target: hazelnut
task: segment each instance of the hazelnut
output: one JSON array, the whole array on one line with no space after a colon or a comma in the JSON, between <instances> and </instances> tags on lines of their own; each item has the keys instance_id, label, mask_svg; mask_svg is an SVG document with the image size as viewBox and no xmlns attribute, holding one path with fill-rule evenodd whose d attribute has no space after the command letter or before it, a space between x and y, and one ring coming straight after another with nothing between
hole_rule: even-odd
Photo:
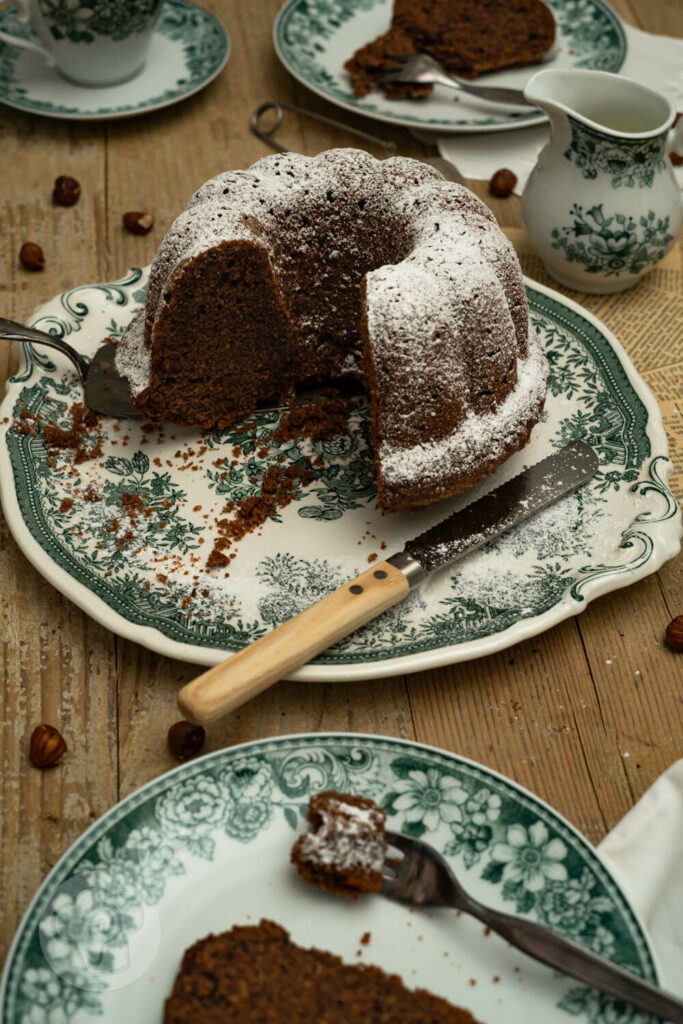
<instances>
[{"instance_id":1,"label":"hazelnut","mask_svg":"<svg viewBox=\"0 0 683 1024\"><path fill-rule=\"evenodd\" d=\"M683 165L683 154L680 154L673 152L669 154L671 162L674 166L679 166Z\"/></svg>"},{"instance_id":2,"label":"hazelnut","mask_svg":"<svg viewBox=\"0 0 683 1024\"><path fill-rule=\"evenodd\" d=\"M78 181L73 177L61 175L55 181L52 197L55 204L65 206L73 206L78 200L81 193L81 187Z\"/></svg>"},{"instance_id":3,"label":"hazelnut","mask_svg":"<svg viewBox=\"0 0 683 1024\"><path fill-rule=\"evenodd\" d=\"M65 741L57 729L47 724L40 724L34 730L30 739L29 758L32 765L37 768L45 768L57 764L68 748Z\"/></svg>"},{"instance_id":4,"label":"hazelnut","mask_svg":"<svg viewBox=\"0 0 683 1024\"><path fill-rule=\"evenodd\" d=\"M123 225L130 233L138 235L145 235L153 228L153 219L150 213L135 211L130 211L123 214Z\"/></svg>"},{"instance_id":5,"label":"hazelnut","mask_svg":"<svg viewBox=\"0 0 683 1024\"><path fill-rule=\"evenodd\" d=\"M31 242L25 242L22 246L19 253L19 259L21 263L26 269L34 271L43 270L45 265L45 257L42 249L37 243Z\"/></svg>"},{"instance_id":6,"label":"hazelnut","mask_svg":"<svg viewBox=\"0 0 683 1024\"><path fill-rule=\"evenodd\" d=\"M506 198L512 193L517 182L517 177L511 170L503 168L497 171L490 180L489 186L489 190L492 195L498 198Z\"/></svg>"},{"instance_id":7,"label":"hazelnut","mask_svg":"<svg viewBox=\"0 0 683 1024\"><path fill-rule=\"evenodd\" d=\"M168 731L168 748L173 757L182 762L191 759L199 754L204 744L206 735L203 726L195 725L184 719L173 724Z\"/></svg>"},{"instance_id":8,"label":"hazelnut","mask_svg":"<svg viewBox=\"0 0 683 1024\"><path fill-rule=\"evenodd\" d=\"M683 614L673 619L668 625L665 632L665 639L668 646L672 649L679 652L683 652Z\"/></svg>"}]
</instances>

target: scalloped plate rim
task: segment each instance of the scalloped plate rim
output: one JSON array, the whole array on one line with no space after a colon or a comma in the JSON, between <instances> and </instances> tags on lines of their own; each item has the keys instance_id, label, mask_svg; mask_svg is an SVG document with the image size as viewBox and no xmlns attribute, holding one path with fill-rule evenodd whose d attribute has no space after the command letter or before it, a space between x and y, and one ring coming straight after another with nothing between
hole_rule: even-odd
<instances>
[{"instance_id":1,"label":"scalloped plate rim","mask_svg":"<svg viewBox=\"0 0 683 1024\"><path fill-rule=\"evenodd\" d=\"M477 770L510 788L518 795L540 806L544 811L563 825L596 860L618 892L640 933L640 937L652 964L655 983L660 984L661 966L642 918L625 893L620 883L598 850L572 822L531 790L495 769L466 756L435 745L383 734L326 731L284 734L280 736L262 737L211 752L179 765L146 782L108 809L94 822L66 849L41 883L20 919L0 975L0 1014L4 1014L4 1005L11 968L24 928L49 887L51 880L67 862L73 859L77 851L90 845L89 839L101 832L100 839L126 816L130 805L136 804L147 791L156 788L161 792L166 785L175 782L185 773L195 773L205 765L223 758L239 757L255 748L307 742L320 743L340 741L397 745L418 754L423 753L432 754L455 761L459 765Z\"/></svg>"},{"instance_id":2,"label":"scalloped plate rim","mask_svg":"<svg viewBox=\"0 0 683 1024\"><path fill-rule=\"evenodd\" d=\"M680 552L683 527L680 511L674 518L650 527L649 535L653 543L652 555L634 570L606 574L588 581L582 602L567 593L552 607L540 615L521 619L504 630L469 642L447 645L394 658L338 664L309 664L283 678L287 680L310 682L341 682L376 679L427 670L467 661L493 654L538 635L582 611L597 597L629 585L653 573ZM50 558L28 530L20 511L7 444L0 447L0 501L11 533L22 552L40 574L60 592L98 623L123 638L135 642L160 655L203 666L220 664L236 653L177 642L150 626L132 623L115 611L84 584L77 581ZM668 443L659 407L650 390L637 372L620 342L597 318L571 299L524 276L525 285L563 305L589 322L607 339L648 414L647 430L652 446L649 464L660 455L668 458L663 476L666 483L673 471L668 455ZM56 296L34 309L27 322L32 323L42 315L40 311L55 300ZM0 409L5 414L4 405L12 394L9 380Z\"/></svg>"},{"instance_id":3,"label":"scalloped plate rim","mask_svg":"<svg viewBox=\"0 0 683 1024\"><path fill-rule=\"evenodd\" d=\"M89 112L81 113L36 110L31 106L5 97L0 89L0 104L35 116L46 117L60 120L88 122L93 121L111 121L140 116L161 110L192 97L205 88L223 71L230 57L232 49L232 42L230 34L220 20L208 10L191 0L180 0L184 5L199 9L206 18L215 23L225 38L225 56L218 66L205 78L187 91L166 100L142 106L137 109L106 113ZM107 92L106 88L102 90L96 89L90 90L98 93ZM82 88L87 92L87 87Z\"/></svg>"}]
</instances>

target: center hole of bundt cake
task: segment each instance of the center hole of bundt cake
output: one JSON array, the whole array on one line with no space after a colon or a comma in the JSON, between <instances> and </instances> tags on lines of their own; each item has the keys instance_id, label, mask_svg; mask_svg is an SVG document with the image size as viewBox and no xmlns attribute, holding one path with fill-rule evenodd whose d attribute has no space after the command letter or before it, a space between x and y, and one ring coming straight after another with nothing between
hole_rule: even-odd
<instances>
[{"instance_id":1,"label":"center hole of bundt cake","mask_svg":"<svg viewBox=\"0 0 683 1024\"><path fill-rule=\"evenodd\" d=\"M282 288L283 300L297 332L302 361L296 373L298 383L305 385L321 381L361 377L362 337L362 283L365 275L376 268L402 261L410 250L411 239L405 223L379 197L365 196L337 187L326 191L322 198L304 194L286 222L282 223L271 255Z\"/></svg>"}]
</instances>

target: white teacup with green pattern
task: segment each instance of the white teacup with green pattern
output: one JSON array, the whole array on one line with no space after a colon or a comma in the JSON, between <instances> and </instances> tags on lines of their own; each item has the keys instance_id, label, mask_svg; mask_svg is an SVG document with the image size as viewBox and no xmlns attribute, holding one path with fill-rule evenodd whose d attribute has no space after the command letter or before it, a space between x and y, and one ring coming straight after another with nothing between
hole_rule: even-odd
<instances>
[{"instance_id":1,"label":"white teacup with green pattern","mask_svg":"<svg viewBox=\"0 0 683 1024\"><path fill-rule=\"evenodd\" d=\"M529 241L542 258L549 274L563 285L583 292L610 293L630 288L672 248L683 219L680 192L668 158L671 150L683 151L683 119L672 129L676 112L668 99L654 90L622 76L599 71L547 69L534 75L525 86L525 96L548 112L552 136L541 153L524 190L522 209Z\"/></svg>"},{"instance_id":2,"label":"white teacup with green pattern","mask_svg":"<svg viewBox=\"0 0 683 1024\"><path fill-rule=\"evenodd\" d=\"M111 86L125 81L136 75L144 65L147 51L163 0L15 0L21 13L31 24L40 42L29 40L0 31L0 39L14 45L39 52L68 79L85 86Z\"/></svg>"}]
</instances>

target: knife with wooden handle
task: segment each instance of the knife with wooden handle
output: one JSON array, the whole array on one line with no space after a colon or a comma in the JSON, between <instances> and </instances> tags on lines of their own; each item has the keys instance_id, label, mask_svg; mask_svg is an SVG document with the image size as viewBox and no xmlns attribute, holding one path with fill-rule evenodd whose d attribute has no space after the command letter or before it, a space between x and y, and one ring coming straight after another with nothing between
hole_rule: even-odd
<instances>
[{"instance_id":1,"label":"knife with wooden handle","mask_svg":"<svg viewBox=\"0 0 683 1024\"><path fill-rule=\"evenodd\" d=\"M219 665L209 670L182 688L177 701L181 710L190 721L207 724L219 719L308 662L321 652L400 601L431 572L455 561L575 490L593 477L599 465L596 453L583 441L572 441L558 452L536 464L407 543L404 550L377 564Z\"/></svg>"}]
</instances>

